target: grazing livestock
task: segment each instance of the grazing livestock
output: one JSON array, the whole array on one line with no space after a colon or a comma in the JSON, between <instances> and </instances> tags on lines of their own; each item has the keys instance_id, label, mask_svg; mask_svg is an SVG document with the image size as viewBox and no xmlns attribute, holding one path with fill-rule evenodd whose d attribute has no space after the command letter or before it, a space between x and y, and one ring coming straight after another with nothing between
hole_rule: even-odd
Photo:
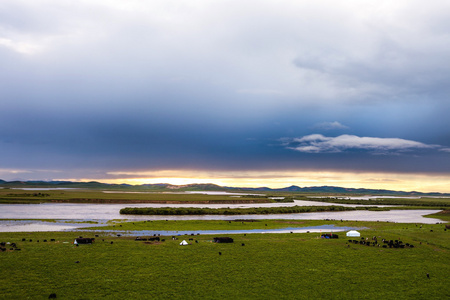
<instances>
[{"instance_id":1,"label":"grazing livestock","mask_svg":"<svg viewBox=\"0 0 450 300\"><path fill-rule=\"evenodd\" d=\"M338 235L334 234L330 234L332 233L328 234L323 234L322 233L321 238L330 239L338 239Z\"/></svg>"},{"instance_id":2,"label":"grazing livestock","mask_svg":"<svg viewBox=\"0 0 450 300\"><path fill-rule=\"evenodd\" d=\"M219 251L219 255L222 255L221 251L220 253Z\"/></svg>"},{"instance_id":3,"label":"grazing livestock","mask_svg":"<svg viewBox=\"0 0 450 300\"><path fill-rule=\"evenodd\" d=\"M57 298L56 293L51 293L48 297L48 299L56 299Z\"/></svg>"},{"instance_id":4,"label":"grazing livestock","mask_svg":"<svg viewBox=\"0 0 450 300\"><path fill-rule=\"evenodd\" d=\"M399 240L390 240L382 239L382 242L386 245L382 245L378 244L377 239L378 238L374 237L372 242L368 241L360 240L359 242L356 240L348 240L348 242L358 244L370 246L376 246L386 248L394 248L399 249L397 248L403 249L409 247L409 248L413 248L415 246L408 244L410 243L403 244L403 241Z\"/></svg>"},{"instance_id":5,"label":"grazing livestock","mask_svg":"<svg viewBox=\"0 0 450 300\"><path fill-rule=\"evenodd\" d=\"M232 238L228 237L216 237L212 240L216 243L232 243L235 241Z\"/></svg>"},{"instance_id":6,"label":"grazing livestock","mask_svg":"<svg viewBox=\"0 0 450 300\"><path fill-rule=\"evenodd\" d=\"M95 238L76 238L74 243L77 244L92 244L95 240Z\"/></svg>"},{"instance_id":7,"label":"grazing livestock","mask_svg":"<svg viewBox=\"0 0 450 300\"><path fill-rule=\"evenodd\" d=\"M160 241L160 238L158 237L147 237L149 238L143 237L137 237L136 236L135 241Z\"/></svg>"}]
</instances>

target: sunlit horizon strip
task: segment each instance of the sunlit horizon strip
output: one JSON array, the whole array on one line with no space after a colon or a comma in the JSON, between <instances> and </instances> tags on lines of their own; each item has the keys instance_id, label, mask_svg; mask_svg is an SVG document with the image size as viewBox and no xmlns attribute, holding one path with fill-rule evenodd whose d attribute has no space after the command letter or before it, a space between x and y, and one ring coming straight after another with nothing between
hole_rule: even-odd
<instances>
[{"instance_id":1,"label":"sunlit horizon strip","mask_svg":"<svg viewBox=\"0 0 450 300\"><path fill-rule=\"evenodd\" d=\"M422 174L370 173L335 172L280 172L266 171L226 172L180 171L170 170L166 171L138 172L110 172L106 174L116 178L106 178L60 179L57 180L84 181L96 181L113 184L129 184L133 185L150 184L170 184L174 185L201 184L212 183L220 186L237 187L249 187L254 188L258 187L281 188L288 187L294 185L301 187L324 186L334 186L348 188L384 189L396 191L406 191L450 193L450 176L439 174L426 175Z\"/></svg>"}]
</instances>

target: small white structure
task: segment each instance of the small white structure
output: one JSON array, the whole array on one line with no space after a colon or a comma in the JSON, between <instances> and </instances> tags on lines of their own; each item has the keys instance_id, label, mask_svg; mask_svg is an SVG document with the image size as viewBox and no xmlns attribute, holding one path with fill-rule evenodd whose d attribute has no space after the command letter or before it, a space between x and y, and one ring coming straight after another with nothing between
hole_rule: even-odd
<instances>
[{"instance_id":1,"label":"small white structure","mask_svg":"<svg viewBox=\"0 0 450 300\"><path fill-rule=\"evenodd\" d=\"M182 245L188 245L188 243L184 240L179 244Z\"/></svg>"},{"instance_id":2,"label":"small white structure","mask_svg":"<svg viewBox=\"0 0 450 300\"><path fill-rule=\"evenodd\" d=\"M348 232L346 234L347 237L360 237L360 233L359 232L355 230L352 230Z\"/></svg>"}]
</instances>

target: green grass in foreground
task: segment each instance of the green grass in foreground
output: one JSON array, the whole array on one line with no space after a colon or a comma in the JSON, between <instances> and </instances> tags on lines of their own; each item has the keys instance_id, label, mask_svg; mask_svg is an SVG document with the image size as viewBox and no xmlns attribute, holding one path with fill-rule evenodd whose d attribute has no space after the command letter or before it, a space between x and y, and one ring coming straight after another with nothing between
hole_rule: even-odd
<instances>
[{"instance_id":1,"label":"green grass in foreground","mask_svg":"<svg viewBox=\"0 0 450 300\"><path fill-rule=\"evenodd\" d=\"M92 236L92 233L57 232L51 233L0 233L0 241L16 242L22 251L0 252L0 261L4 274L0 277L1 299L46 299L50 293L56 293L59 299L164 299L177 298L200 299L359 299L448 299L450 279L450 230L444 231L444 224L422 225L375 222L335 222L337 226L354 224L368 228L359 231L366 237L378 236L388 239L400 239L405 243L415 244L415 249L392 249L348 244L343 232L337 240L319 239L317 233L303 234L260 234L234 235L235 244L215 244L211 242L212 236L194 236L200 242L187 246L178 246L181 240L149 243L137 242L131 238L100 235L94 244L76 247L70 243L77 235ZM199 224L181 221L157 221L153 225L172 227L182 230L195 228ZM304 221L304 226L326 224L326 221ZM276 220L262 220L259 224L278 225ZM205 226L217 226L217 222L202 221ZM55 242L41 242L53 238ZM236 222L237 226L249 226ZM236 225L224 222L225 226ZM22 237L28 240L22 243Z\"/></svg>"}]
</instances>

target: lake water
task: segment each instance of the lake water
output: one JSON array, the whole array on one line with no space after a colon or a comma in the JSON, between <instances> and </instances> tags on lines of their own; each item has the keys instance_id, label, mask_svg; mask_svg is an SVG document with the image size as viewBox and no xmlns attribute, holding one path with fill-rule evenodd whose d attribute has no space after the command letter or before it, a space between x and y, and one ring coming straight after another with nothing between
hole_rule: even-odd
<instances>
[{"instance_id":1,"label":"lake water","mask_svg":"<svg viewBox=\"0 0 450 300\"><path fill-rule=\"evenodd\" d=\"M106 231L109 233L113 235L120 234L124 236L153 236L157 235L166 236L179 236L188 235L192 237L197 235L228 234L252 234L257 233L261 234L268 233L317 233L325 232L323 233L338 232L353 230L361 228L349 227L340 227L332 225L319 225L321 226L300 227L291 227L272 229L233 230L207 230L185 231L154 231L150 230L136 231ZM93 229L92 232L98 232ZM105 231L97 231L105 233Z\"/></svg>"},{"instance_id":2,"label":"lake water","mask_svg":"<svg viewBox=\"0 0 450 300\"><path fill-rule=\"evenodd\" d=\"M80 217L86 219L111 219L116 218L121 219L125 218L119 212L121 208L130 207L150 207L154 208L167 207L177 208L175 207L214 208L245 208L268 207L314 206L331 206L329 205L352 207L359 207L374 206L374 205L340 204L312 201L294 200L294 202L280 203L256 203L234 204L160 204L156 203L136 204L100 204L68 203L53 203L31 204L0 204L0 218L6 218L10 219L15 218L28 219L32 218L45 219L80 219ZM378 207L389 207L389 205L378 205Z\"/></svg>"},{"instance_id":3,"label":"lake water","mask_svg":"<svg viewBox=\"0 0 450 300\"><path fill-rule=\"evenodd\" d=\"M0 221L0 232L25 231L58 231L93 226L93 224L75 223L81 221L98 221L100 224L113 219L144 220L225 220L248 219L280 219L303 220L323 220L327 219L338 220L375 221L381 221L405 223L423 223L432 224L443 221L438 219L428 218L422 216L439 212L439 210L402 210L380 211L352 211L285 214L255 215L235 215L231 216L219 215L198 215L176 216L161 216L121 215L119 212L121 208L128 207L143 207L154 206L147 204L90 204L68 203L45 203L43 204L0 204L0 219L28 219L28 221ZM73 222L46 222L36 221L36 219L69 220ZM244 205L217 205L217 207L252 207L251 203ZM287 203L277 203L281 206ZM154 204L161 207L166 205ZM263 206L266 204L260 204L257 206ZM200 205L202 208L206 205Z\"/></svg>"},{"instance_id":4,"label":"lake water","mask_svg":"<svg viewBox=\"0 0 450 300\"><path fill-rule=\"evenodd\" d=\"M320 202L295 200L294 202L284 203L261 203L239 204L142 204L102 204L80 203L53 203L31 204L0 204L0 219L78 219L91 220L130 219L147 219L147 216L127 215L120 215L119 210L126 207L193 207L200 208L204 207L213 208L226 208L230 207L237 208L274 207L307 206L325 206L330 205L355 207L364 205L356 205L336 204ZM191 217L201 218L205 216L171 216L184 218ZM226 216L212 216L216 218L226 218ZM289 216L284 213L277 216ZM312 215L317 213L309 213L306 215ZM164 219L167 216L159 216Z\"/></svg>"}]
</instances>

